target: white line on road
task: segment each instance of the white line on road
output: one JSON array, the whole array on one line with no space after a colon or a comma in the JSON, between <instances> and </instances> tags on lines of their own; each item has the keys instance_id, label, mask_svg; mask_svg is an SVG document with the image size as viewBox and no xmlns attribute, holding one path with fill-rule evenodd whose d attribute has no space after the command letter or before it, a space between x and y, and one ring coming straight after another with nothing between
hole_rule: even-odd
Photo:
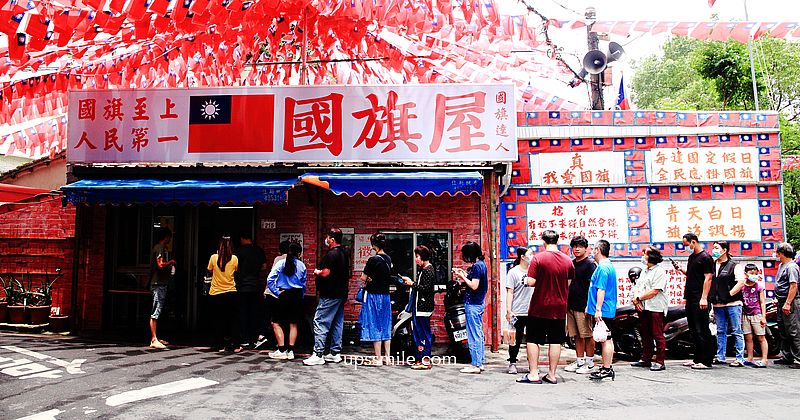
<instances>
[{"instance_id":1,"label":"white line on road","mask_svg":"<svg viewBox=\"0 0 800 420\"><path fill-rule=\"evenodd\" d=\"M156 397L164 396L205 387L218 384L217 381L210 380L203 378L191 378L163 384L126 392L108 397L106 400L106 405L114 407L128 403Z\"/></svg>"},{"instance_id":2,"label":"white line on road","mask_svg":"<svg viewBox=\"0 0 800 420\"><path fill-rule=\"evenodd\" d=\"M35 414L17 419L18 420L54 420L58 414L62 413L62 411L58 409L53 409L47 411Z\"/></svg>"}]
</instances>

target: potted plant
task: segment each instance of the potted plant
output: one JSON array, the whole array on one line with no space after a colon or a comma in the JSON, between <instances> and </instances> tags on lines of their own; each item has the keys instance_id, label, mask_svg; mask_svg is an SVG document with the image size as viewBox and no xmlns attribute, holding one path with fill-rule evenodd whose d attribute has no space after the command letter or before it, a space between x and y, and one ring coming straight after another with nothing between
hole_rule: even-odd
<instances>
[{"instance_id":1,"label":"potted plant","mask_svg":"<svg viewBox=\"0 0 800 420\"><path fill-rule=\"evenodd\" d=\"M48 323L51 310L52 298L52 286L60 275L61 269L56 269L57 277L51 280L48 274L45 274L45 278L42 282L41 286L34 288L32 286L32 281L29 273L27 297L27 303L29 322L32 325L40 325Z\"/></svg>"},{"instance_id":2,"label":"potted plant","mask_svg":"<svg viewBox=\"0 0 800 420\"><path fill-rule=\"evenodd\" d=\"M26 322L27 314L25 302L25 291L22 283L17 280L13 277L8 278L10 279L6 279L7 285L4 289L6 294L8 323L13 324L25 324Z\"/></svg>"},{"instance_id":3,"label":"potted plant","mask_svg":"<svg viewBox=\"0 0 800 420\"><path fill-rule=\"evenodd\" d=\"M6 323L8 320L7 305L8 307L8 299L10 295L10 290L12 287L12 283L4 278L0 276L0 290L4 294L0 298L0 323Z\"/></svg>"}]
</instances>

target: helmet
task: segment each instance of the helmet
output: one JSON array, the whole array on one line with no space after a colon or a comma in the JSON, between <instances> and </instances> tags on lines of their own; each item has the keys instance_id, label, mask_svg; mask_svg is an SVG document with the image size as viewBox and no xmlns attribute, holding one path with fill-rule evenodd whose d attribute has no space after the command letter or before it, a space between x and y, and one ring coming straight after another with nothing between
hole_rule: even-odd
<instances>
[{"instance_id":1,"label":"helmet","mask_svg":"<svg viewBox=\"0 0 800 420\"><path fill-rule=\"evenodd\" d=\"M640 267L632 267L628 272L628 277L631 282L635 284L636 282L640 277L642 270Z\"/></svg>"}]
</instances>

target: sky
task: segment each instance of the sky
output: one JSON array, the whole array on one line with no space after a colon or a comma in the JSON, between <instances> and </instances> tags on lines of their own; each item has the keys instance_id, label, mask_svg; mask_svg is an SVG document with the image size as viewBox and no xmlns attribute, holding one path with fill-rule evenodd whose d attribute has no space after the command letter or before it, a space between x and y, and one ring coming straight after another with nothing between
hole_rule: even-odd
<instances>
[{"instance_id":1,"label":"sky","mask_svg":"<svg viewBox=\"0 0 800 420\"><path fill-rule=\"evenodd\" d=\"M629 20L688 21L710 21L713 14L717 14L720 21L745 21L745 3L746 1L748 21L800 22L800 2L796 0L716 0L715 5L709 8L707 0L525 0L547 17L562 20L582 19L586 7L591 6L595 7L598 20L621 21ZM626 54L622 61L614 64L614 75L613 86L607 90L604 96L607 104L616 97L620 75L625 74L625 84L629 87L631 76L635 71L634 62L652 54L657 54L668 35L633 35L628 38L611 34L611 40L623 45ZM564 49L564 57L576 69L580 69L579 60L587 52L585 28L553 30L549 32L554 42ZM587 95L583 85L570 91L560 90L569 101L585 104ZM500 0L501 11L524 11L518 0Z\"/></svg>"}]
</instances>

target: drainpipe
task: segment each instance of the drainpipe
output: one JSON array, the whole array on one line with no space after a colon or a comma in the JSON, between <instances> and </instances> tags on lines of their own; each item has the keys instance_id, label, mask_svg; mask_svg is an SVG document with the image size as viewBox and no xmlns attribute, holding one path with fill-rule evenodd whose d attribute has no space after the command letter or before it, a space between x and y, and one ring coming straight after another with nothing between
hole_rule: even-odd
<instances>
[{"instance_id":1,"label":"drainpipe","mask_svg":"<svg viewBox=\"0 0 800 420\"><path fill-rule=\"evenodd\" d=\"M80 244L81 228L82 224L81 219L82 214L81 205L75 205L75 228L73 246L72 279L70 314L70 324L73 328L71 329L77 329L78 319L77 315L78 311L78 273L80 258Z\"/></svg>"}]
</instances>

